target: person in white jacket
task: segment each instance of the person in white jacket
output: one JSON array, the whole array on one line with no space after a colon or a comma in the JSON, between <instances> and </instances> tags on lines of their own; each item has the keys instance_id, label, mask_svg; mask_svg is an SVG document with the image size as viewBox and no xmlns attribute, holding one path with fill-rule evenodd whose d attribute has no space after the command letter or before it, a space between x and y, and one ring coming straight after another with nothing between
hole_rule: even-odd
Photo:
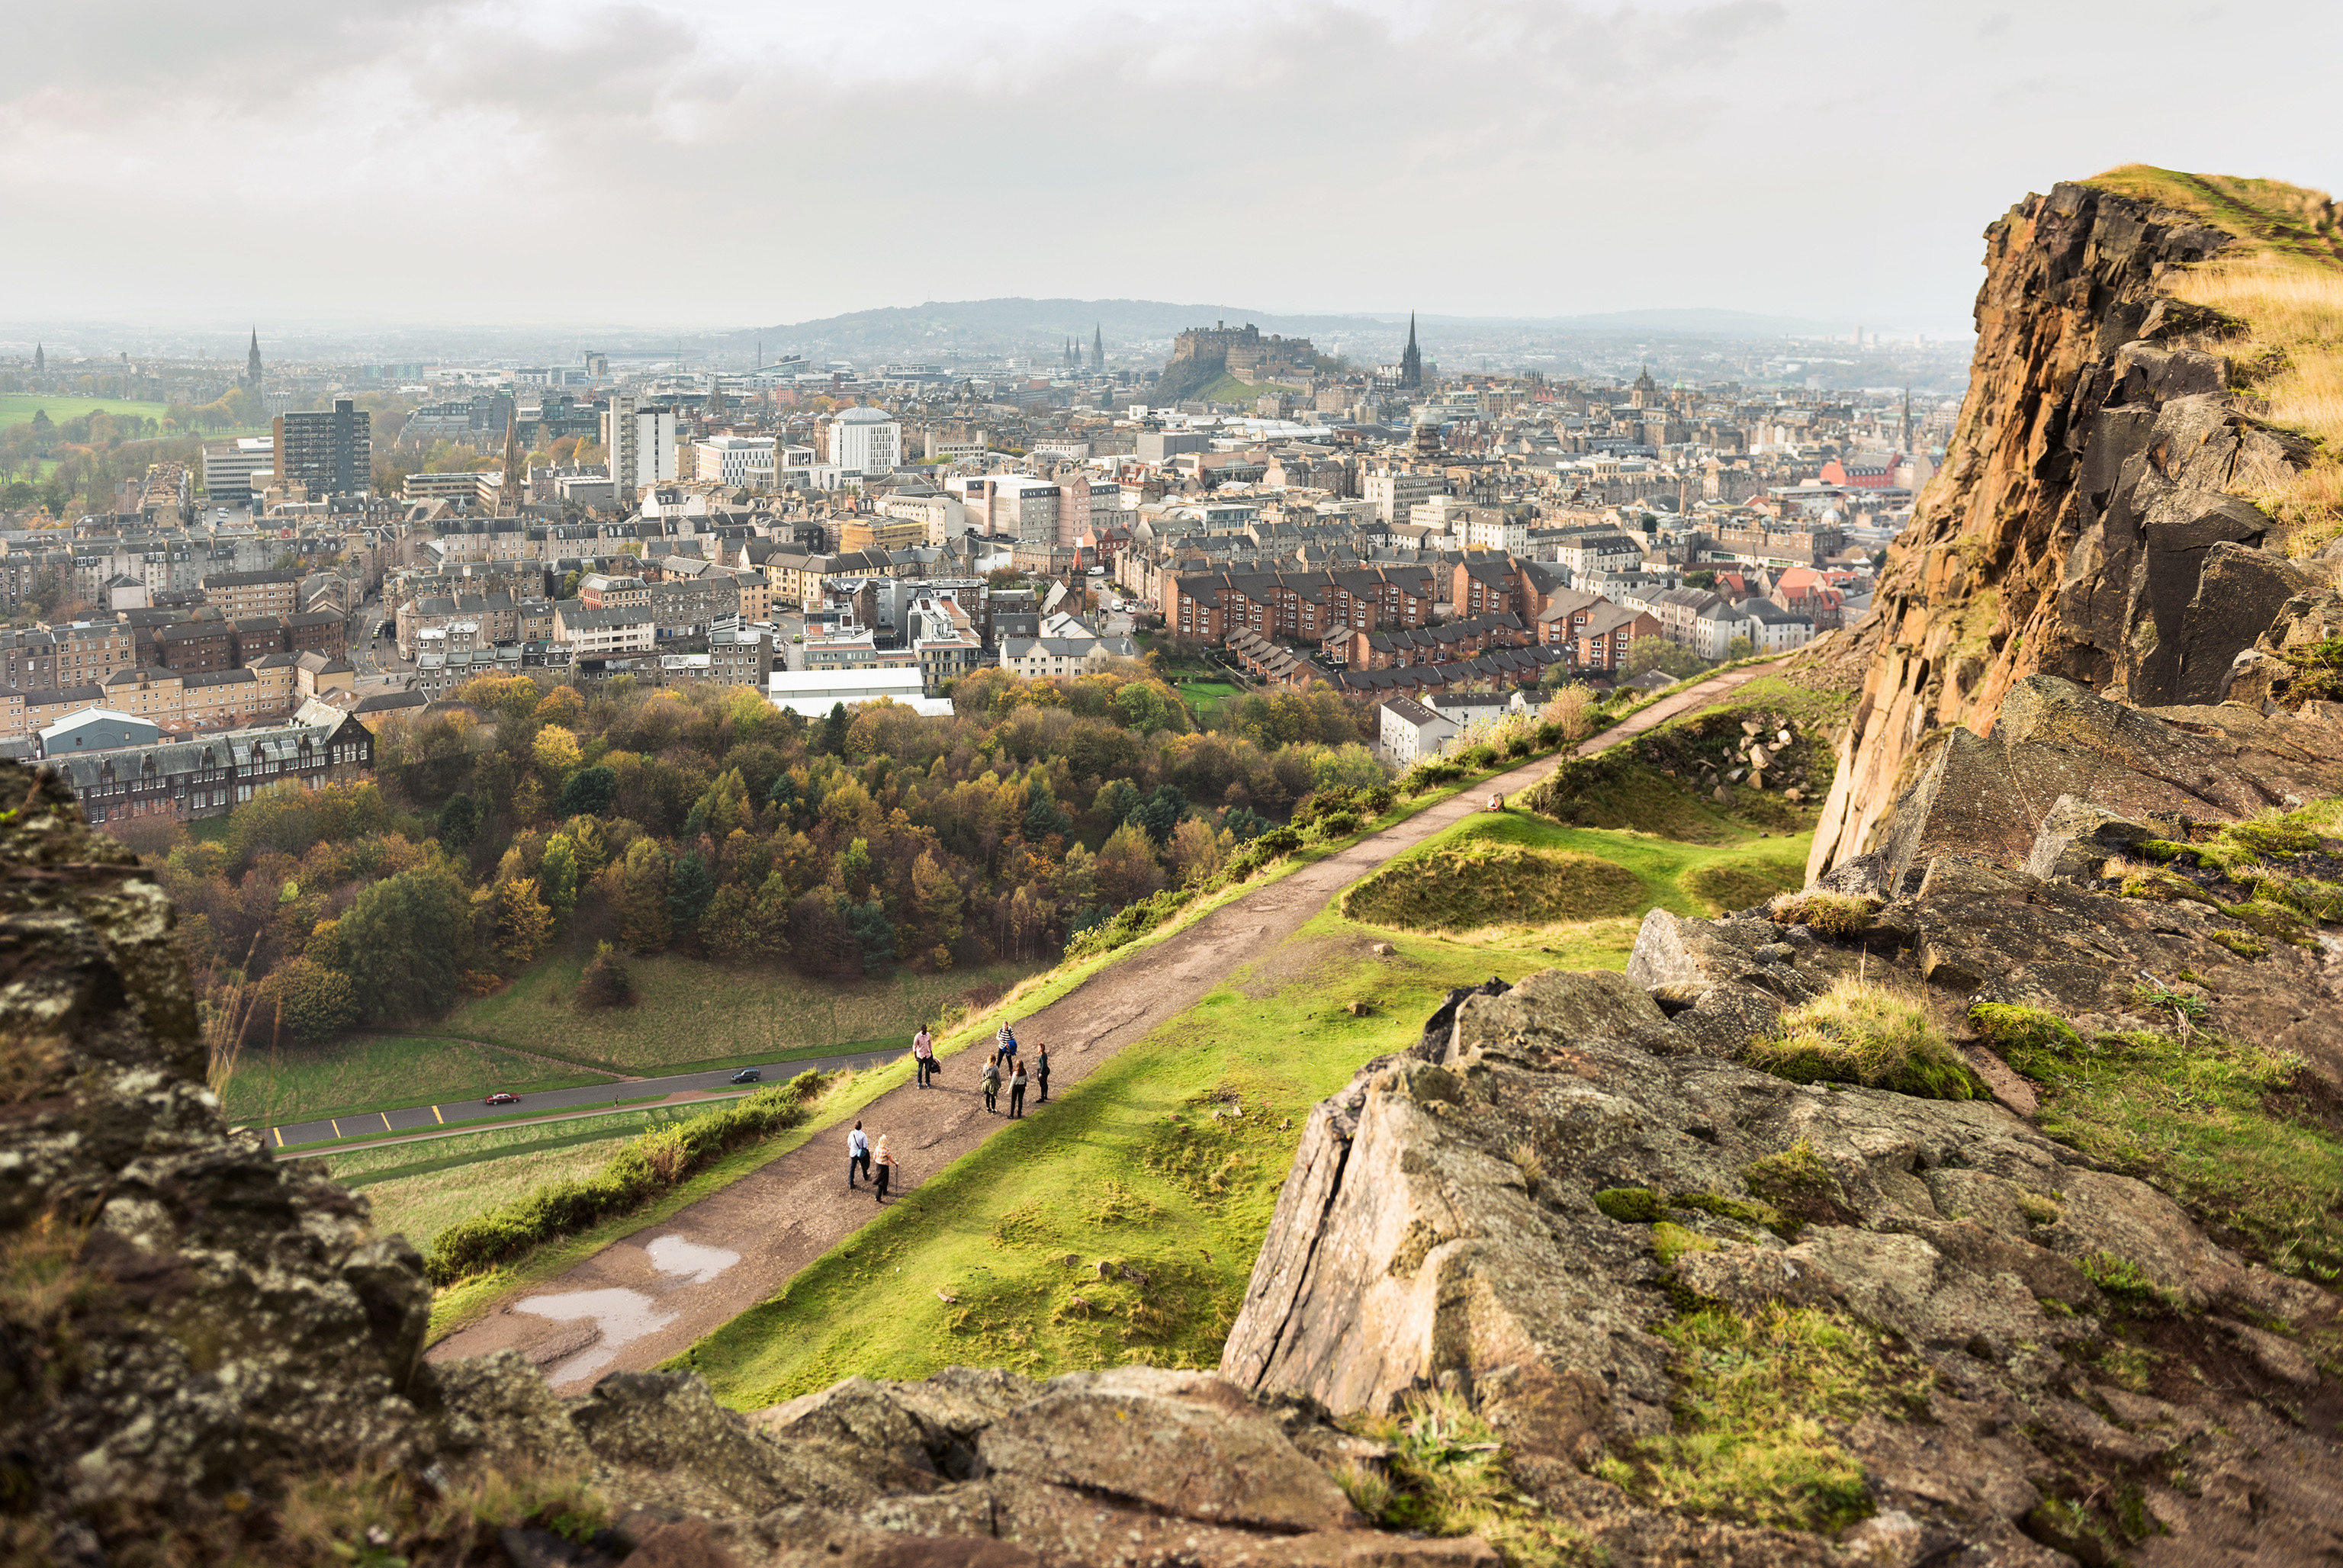
<instances>
[{"instance_id":1,"label":"person in white jacket","mask_svg":"<svg viewBox=\"0 0 2343 1568\"><path fill-rule=\"evenodd\" d=\"M861 1122L858 1119L849 1135L849 1187L850 1191L856 1189L858 1170L862 1177L868 1178L870 1173L871 1155L870 1142Z\"/></svg>"}]
</instances>

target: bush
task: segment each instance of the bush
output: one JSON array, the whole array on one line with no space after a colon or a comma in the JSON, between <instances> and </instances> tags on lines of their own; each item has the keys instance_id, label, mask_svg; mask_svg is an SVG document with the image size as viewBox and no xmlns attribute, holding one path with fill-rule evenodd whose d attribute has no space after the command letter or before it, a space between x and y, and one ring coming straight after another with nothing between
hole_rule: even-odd
<instances>
[{"instance_id":1,"label":"bush","mask_svg":"<svg viewBox=\"0 0 2343 1568\"><path fill-rule=\"evenodd\" d=\"M2066 1020L2046 1010L2013 1004L1978 1003L1971 1008L1968 1016L1973 1026L1993 1047L2006 1054L2015 1051L2046 1051L2079 1050L2084 1044L2078 1033Z\"/></svg>"},{"instance_id":2,"label":"bush","mask_svg":"<svg viewBox=\"0 0 2343 1568\"><path fill-rule=\"evenodd\" d=\"M680 1183L723 1154L801 1123L820 1088L820 1076L809 1070L786 1083L758 1091L734 1105L639 1136L621 1149L591 1178L545 1183L495 1209L462 1221L440 1233L426 1261L426 1273L434 1285L446 1285L511 1260L529 1248L598 1223Z\"/></svg>"},{"instance_id":3,"label":"bush","mask_svg":"<svg viewBox=\"0 0 2343 1568\"><path fill-rule=\"evenodd\" d=\"M1745 1058L1749 1065L1798 1083L1845 1082L1920 1097L1955 1101L1988 1098L1990 1092L1944 1038L1917 1000L1888 988L1843 978L1820 998L1783 1012L1775 1033L1752 1041Z\"/></svg>"},{"instance_id":4,"label":"bush","mask_svg":"<svg viewBox=\"0 0 2343 1568\"><path fill-rule=\"evenodd\" d=\"M1484 742L1465 748L1457 755L1467 771L1482 771L1493 767L1498 759L1498 752L1494 747Z\"/></svg>"},{"instance_id":5,"label":"bush","mask_svg":"<svg viewBox=\"0 0 2343 1568\"><path fill-rule=\"evenodd\" d=\"M1875 900L1821 891L1787 892L1775 900L1769 912L1774 921L1784 926L1805 925L1836 939L1849 940L1867 930L1880 905Z\"/></svg>"},{"instance_id":6,"label":"bush","mask_svg":"<svg viewBox=\"0 0 2343 1568\"><path fill-rule=\"evenodd\" d=\"M589 1010L631 1005L636 997L629 972L623 960L608 941L598 942L595 955L582 971L576 993L578 1003Z\"/></svg>"},{"instance_id":7,"label":"bush","mask_svg":"<svg viewBox=\"0 0 2343 1568\"><path fill-rule=\"evenodd\" d=\"M1401 793L1412 797L1462 779L1465 775L1465 769L1452 761L1443 759L1435 759L1415 764L1403 776L1399 786Z\"/></svg>"},{"instance_id":8,"label":"bush","mask_svg":"<svg viewBox=\"0 0 2343 1568\"><path fill-rule=\"evenodd\" d=\"M1166 889L1121 909L1111 920L1080 932L1068 942L1064 956L1067 960L1077 960L1114 950L1147 933L1195 896L1193 887L1175 890Z\"/></svg>"}]
</instances>

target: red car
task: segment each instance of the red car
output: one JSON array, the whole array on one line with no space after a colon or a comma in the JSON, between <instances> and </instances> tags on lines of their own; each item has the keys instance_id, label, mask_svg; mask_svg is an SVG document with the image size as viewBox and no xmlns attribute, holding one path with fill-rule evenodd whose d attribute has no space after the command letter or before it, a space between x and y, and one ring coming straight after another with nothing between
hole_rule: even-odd
<instances>
[{"instance_id":1,"label":"red car","mask_svg":"<svg viewBox=\"0 0 2343 1568\"><path fill-rule=\"evenodd\" d=\"M490 1107L517 1104L520 1102L520 1096L504 1091L489 1094L483 1102Z\"/></svg>"}]
</instances>

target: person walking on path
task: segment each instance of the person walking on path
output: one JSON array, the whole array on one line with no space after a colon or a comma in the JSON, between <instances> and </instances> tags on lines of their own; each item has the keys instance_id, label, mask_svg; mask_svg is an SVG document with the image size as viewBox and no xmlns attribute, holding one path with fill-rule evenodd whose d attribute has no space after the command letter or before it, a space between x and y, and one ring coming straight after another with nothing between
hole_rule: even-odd
<instances>
[{"instance_id":1,"label":"person walking on path","mask_svg":"<svg viewBox=\"0 0 2343 1568\"><path fill-rule=\"evenodd\" d=\"M1037 1043L1034 1076L1038 1091L1037 1103L1046 1103L1049 1098L1050 1060L1046 1043Z\"/></svg>"},{"instance_id":2,"label":"person walking on path","mask_svg":"<svg viewBox=\"0 0 2343 1568\"><path fill-rule=\"evenodd\" d=\"M934 1071L934 1061L931 1033L924 1022L912 1040L912 1052L916 1060L917 1084L920 1088L929 1087Z\"/></svg>"},{"instance_id":3,"label":"person walking on path","mask_svg":"<svg viewBox=\"0 0 2343 1568\"><path fill-rule=\"evenodd\" d=\"M1021 1118L1029 1080L1026 1066L1021 1061L1014 1063L1010 1082L1010 1115L1011 1119Z\"/></svg>"},{"instance_id":4,"label":"person walking on path","mask_svg":"<svg viewBox=\"0 0 2343 1568\"><path fill-rule=\"evenodd\" d=\"M896 1162L889 1150L887 1135L881 1135L877 1145L877 1171L875 1181L876 1201L882 1206L888 1195L890 1180Z\"/></svg>"},{"instance_id":5,"label":"person walking on path","mask_svg":"<svg viewBox=\"0 0 2343 1568\"><path fill-rule=\"evenodd\" d=\"M870 1143L861 1121L858 1119L849 1135L849 1191L856 1188L858 1169L866 1180L870 1174L871 1156Z\"/></svg>"},{"instance_id":6,"label":"person walking on path","mask_svg":"<svg viewBox=\"0 0 2343 1568\"><path fill-rule=\"evenodd\" d=\"M1003 1024L997 1034L998 1053L1012 1062L1018 1058L1019 1044L1010 1026Z\"/></svg>"},{"instance_id":7,"label":"person walking on path","mask_svg":"<svg viewBox=\"0 0 2343 1568\"><path fill-rule=\"evenodd\" d=\"M982 1087L985 1107L988 1112L995 1112L997 1097L1001 1078L999 1053L989 1058L982 1071Z\"/></svg>"}]
</instances>

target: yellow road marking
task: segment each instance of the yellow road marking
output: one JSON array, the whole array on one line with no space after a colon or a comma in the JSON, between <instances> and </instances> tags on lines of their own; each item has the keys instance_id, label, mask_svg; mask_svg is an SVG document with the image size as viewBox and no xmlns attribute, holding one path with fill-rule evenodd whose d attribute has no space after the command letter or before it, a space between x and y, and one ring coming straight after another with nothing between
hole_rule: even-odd
<instances>
[{"instance_id":1,"label":"yellow road marking","mask_svg":"<svg viewBox=\"0 0 2343 1568\"><path fill-rule=\"evenodd\" d=\"M439 1124L444 1125L444 1118L438 1106L435 1105L432 1107L436 1121Z\"/></svg>"},{"instance_id":2,"label":"yellow road marking","mask_svg":"<svg viewBox=\"0 0 2343 1568\"><path fill-rule=\"evenodd\" d=\"M339 1128L337 1119L329 1118L329 1124L333 1127L337 1139L344 1136Z\"/></svg>"},{"instance_id":3,"label":"yellow road marking","mask_svg":"<svg viewBox=\"0 0 2343 1568\"><path fill-rule=\"evenodd\" d=\"M384 1126L386 1131L393 1131L391 1124L388 1121L387 1113L378 1113L381 1117Z\"/></svg>"},{"instance_id":4,"label":"yellow road marking","mask_svg":"<svg viewBox=\"0 0 2343 1568\"><path fill-rule=\"evenodd\" d=\"M281 1128L271 1129L275 1135L277 1147L281 1148L285 1145Z\"/></svg>"}]
</instances>

